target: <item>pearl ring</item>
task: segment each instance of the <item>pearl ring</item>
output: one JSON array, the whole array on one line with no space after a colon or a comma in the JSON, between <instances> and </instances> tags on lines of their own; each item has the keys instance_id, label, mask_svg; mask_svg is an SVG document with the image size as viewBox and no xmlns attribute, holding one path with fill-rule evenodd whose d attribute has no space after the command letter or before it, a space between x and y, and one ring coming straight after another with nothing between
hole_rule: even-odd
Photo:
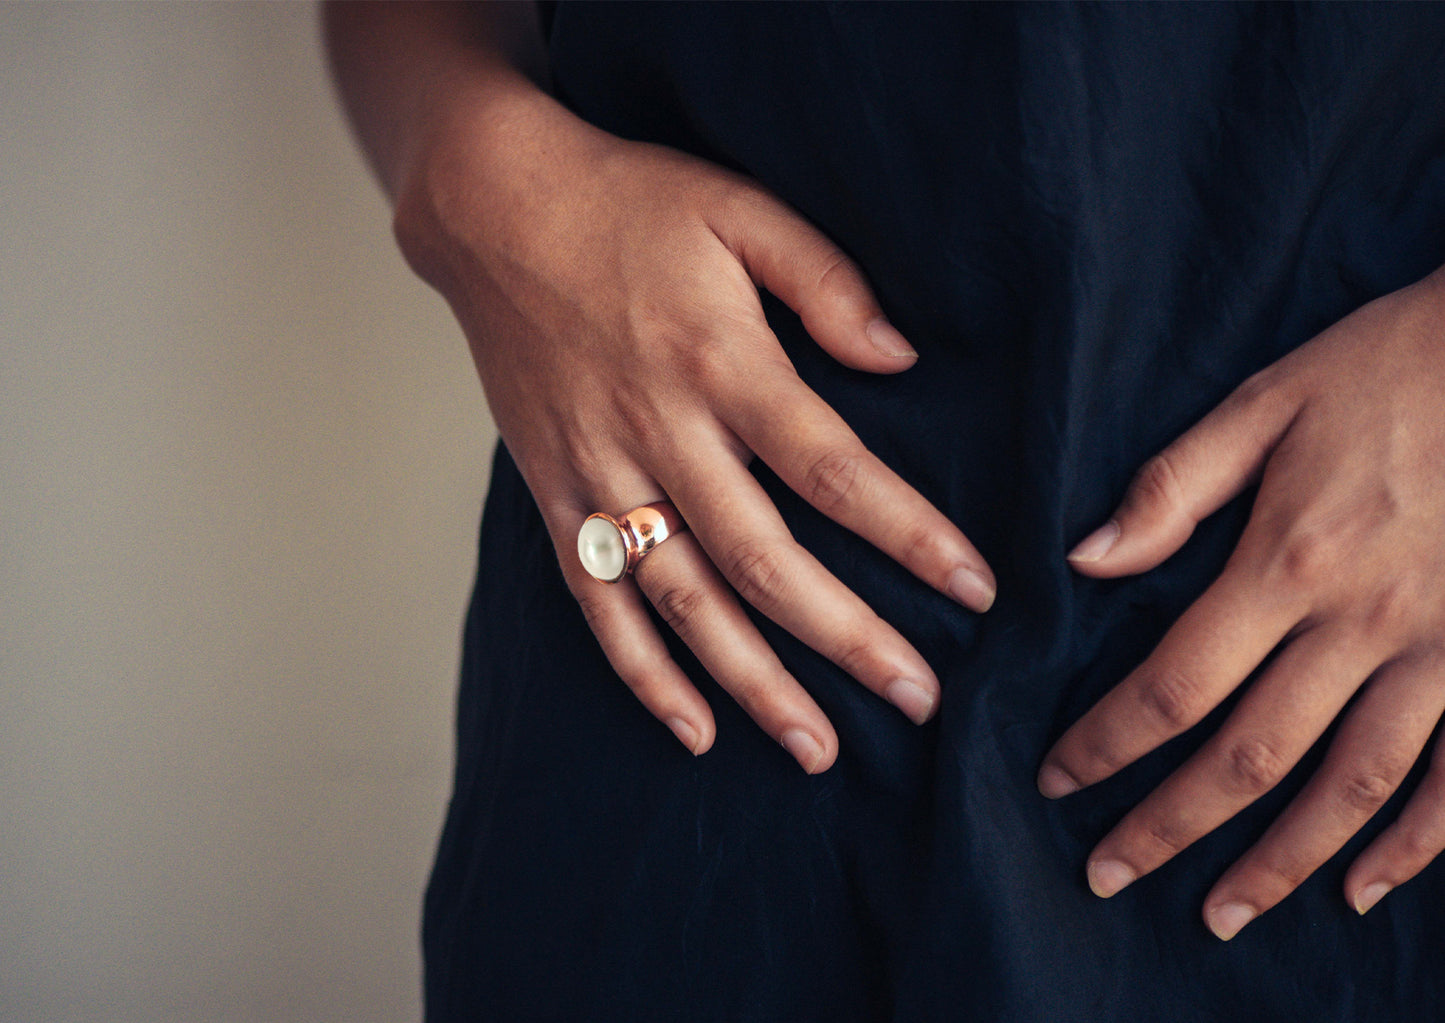
<instances>
[{"instance_id":1,"label":"pearl ring","mask_svg":"<svg viewBox=\"0 0 1445 1023\"><path fill-rule=\"evenodd\" d=\"M578 536L578 552L582 565L590 575L602 582L613 583L634 571L640 560L670 536L686 531L687 525L670 502L659 501L632 510L619 520L600 512L589 515L580 528Z\"/></svg>"}]
</instances>

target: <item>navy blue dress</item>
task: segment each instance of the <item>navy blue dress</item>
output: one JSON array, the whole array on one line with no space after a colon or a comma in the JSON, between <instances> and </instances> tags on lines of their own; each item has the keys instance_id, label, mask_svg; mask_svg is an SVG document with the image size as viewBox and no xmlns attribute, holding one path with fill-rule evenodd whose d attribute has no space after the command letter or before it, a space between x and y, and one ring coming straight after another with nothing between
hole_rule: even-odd
<instances>
[{"instance_id":1,"label":"navy blue dress","mask_svg":"<svg viewBox=\"0 0 1445 1023\"><path fill-rule=\"evenodd\" d=\"M1445 9L1431 6L1166 6L562 5L550 22L558 93L585 118L621 136L674 145L755 177L801 211L862 264L889 316L920 351L920 366L895 378L850 372L819 351L789 311L769 300L768 317L802 375L884 459L964 529L998 572L999 602L985 617L963 610L809 507L759 465L756 470L799 539L922 651L944 687L938 718L921 729L765 619L758 626L837 726L842 752L830 772L810 778L724 695L678 642L673 653L710 700L719 721L716 748L696 760L617 681L564 586L543 522L505 449L498 451L480 542L482 573L465 633L455 789L424 910L429 1020L966 1021L1445 1019L1445 864L1437 863L1359 919L1340 894L1345 866L1394 815L1419 774L1343 852L1228 945L1210 936L1199 918L1203 895L1301 787L1320 751L1260 802L1109 902L1089 894L1082 866L1092 845L1215 728L1219 715L1103 784L1057 803L1039 797L1033 778L1050 743L1136 664L1221 568L1248 515L1248 494L1211 518L1177 556L1142 577L1100 583L1069 572L1064 551L1110 514L1136 468L1257 371L1359 306L1445 265Z\"/></svg>"}]
</instances>

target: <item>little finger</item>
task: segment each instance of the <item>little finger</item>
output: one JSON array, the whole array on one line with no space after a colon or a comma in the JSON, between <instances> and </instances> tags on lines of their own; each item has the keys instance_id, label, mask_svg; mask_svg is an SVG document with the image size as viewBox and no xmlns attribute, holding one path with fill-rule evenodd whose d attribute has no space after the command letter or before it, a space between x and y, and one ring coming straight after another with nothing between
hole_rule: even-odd
<instances>
[{"instance_id":1,"label":"little finger","mask_svg":"<svg viewBox=\"0 0 1445 1023\"><path fill-rule=\"evenodd\" d=\"M610 665L648 711L665 724L685 747L698 756L711 748L717 731L709 704L670 655L649 614L641 595L633 586L605 584L591 577L577 561L575 529L564 550L560 539L557 543L566 581Z\"/></svg>"},{"instance_id":2,"label":"little finger","mask_svg":"<svg viewBox=\"0 0 1445 1023\"><path fill-rule=\"evenodd\" d=\"M1364 850L1347 871L1343 887L1347 900L1361 914L1367 912L1392 890L1415 876L1445 851L1445 734L1436 740L1429 766L1418 787L1407 801L1399 816ZM1413 735L1437 726L1440 716L1445 715L1445 664L1439 654L1415 665L1417 683L1422 689L1420 706L1405 725ZM1387 727L1400 727L1391 719ZM1426 692L1433 702L1425 702Z\"/></svg>"},{"instance_id":3,"label":"little finger","mask_svg":"<svg viewBox=\"0 0 1445 1023\"><path fill-rule=\"evenodd\" d=\"M1399 659L1377 670L1354 708L1348 713L1319 770L1262 838L1217 883L1204 902L1203 913L1206 924L1221 940L1228 940L1249 922L1281 901L1351 838L1398 788L1423 749L1445 705L1435 677L1416 662Z\"/></svg>"}]
</instances>

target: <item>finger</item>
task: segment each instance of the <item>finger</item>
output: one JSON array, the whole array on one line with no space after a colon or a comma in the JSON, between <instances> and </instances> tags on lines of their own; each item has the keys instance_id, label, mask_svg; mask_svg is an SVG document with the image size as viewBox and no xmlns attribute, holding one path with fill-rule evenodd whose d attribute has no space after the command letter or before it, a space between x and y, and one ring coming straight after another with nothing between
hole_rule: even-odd
<instances>
[{"instance_id":1,"label":"finger","mask_svg":"<svg viewBox=\"0 0 1445 1023\"><path fill-rule=\"evenodd\" d=\"M662 617L695 654L703 666L765 732L781 743L809 774L827 770L837 757L837 736L822 711L786 669L752 623L691 534L685 533L670 538L646 556L634 572L634 579Z\"/></svg>"},{"instance_id":2,"label":"finger","mask_svg":"<svg viewBox=\"0 0 1445 1023\"><path fill-rule=\"evenodd\" d=\"M1379 902L1385 895L1420 872L1445 851L1445 734L1435 742L1429 768L1397 819L1364 850L1347 871L1343 887L1347 900L1362 915ZM1441 686L1445 663L1438 654L1413 665L1417 673L1410 681L1420 689L1417 713L1387 720L1386 727L1399 727L1413 737L1428 723L1433 729L1445 711L1445 687Z\"/></svg>"},{"instance_id":3,"label":"finger","mask_svg":"<svg viewBox=\"0 0 1445 1023\"><path fill-rule=\"evenodd\" d=\"M610 665L644 707L671 730L680 742L696 756L710 750L716 735L715 719L705 699L672 658L647 611L645 602L635 587L603 583L592 577L581 565L577 551L576 534L588 511L570 504L549 506L548 525L565 579ZM639 493L649 492L647 484L639 482Z\"/></svg>"},{"instance_id":4,"label":"finger","mask_svg":"<svg viewBox=\"0 0 1445 1023\"><path fill-rule=\"evenodd\" d=\"M811 337L830 355L851 368L878 373L896 373L913 366L918 353L886 319L862 271L838 247L799 214L758 188L748 187L736 191L710 226L737 257L752 279L797 312Z\"/></svg>"},{"instance_id":5,"label":"finger","mask_svg":"<svg viewBox=\"0 0 1445 1023\"><path fill-rule=\"evenodd\" d=\"M791 488L821 512L873 544L924 581L978 612L987 611L995 599L996 581L991 569L959 529L927 500L872 454L834 411L795 375L780 375L763 386L753 388L747 411L735 417L738 436Z\"/></svg>"},{"instance_id":6,"label":"finger","mask_svg":"<svg viewBox=\"0 0 1445 1023\"><path fill-rule=\"evenodd\" d=\"M1255 846L1220 879L1203 903L1206 924L1220 939L1229 940L1246 924L1281 901L1346 843L1396 791L1420 755L1445 706L1436 674L1415 661L1395 661L1375 672L1359 701L1348 713L1317 773Z\"/></svg>"},{"instance_id":7,"label":"finger","mask_svg":"<svg viewBox=\"0 0 1445 1023\"><path fill-rule=\"evenodd\" d=\"M1078 544L1068 556L1071 565L1082 574L1109 578L1142 572L1159 564L1185 544L1199 522L1239 493L1258 475L1269 454L1285 434L1299 407L1289 390L1276 384L1276 374L1266 370L1247 381L1194 427L1139 469L1114 517Z\"/></svg>"},{"instance_id":8,"label":"finger","mask_svg":"<svg viewBox=\"0 0 1445 1023\"><path fill-rule=\"evenodd\" d=\"M1038 790L1048 798L1058 798L1107 778L1164 742L1194 726L1252 673L1298 621L1298 614L1255 585L1249 573L1228 569L1172 626L1149 657L1066 731L1046 756L1038 774Z\"/></svg>"},{"instance_id":9,"label":"finger","mask_svg":"<svg viewBox=\"0 0 1445 1023\"><path fill-rule=\"evenodd\" d=\"M793 539L772 501L737 458L719 456L692 460L667 481L669 492L702 547L742 599L877 694L886 698L918 724L933 715L940 689L933 671L912 646Z\"/></svg>"},{"instance_id":10,"label":"finger","mask_svg":"<svg viewBox=\"0 0 1445 1023\"><path fill-rule=\"evenodd\" d=\"M1355 641L1340 628L1323 626L1307 631L1288 644L1236 708L1219 732L1119 823L1090 854L1088 871L1091 889L1107 898L1134 880L1155 869L1274 787L1310 748L1380 660L1366 644Z\"/></svg>"}]
</instances>

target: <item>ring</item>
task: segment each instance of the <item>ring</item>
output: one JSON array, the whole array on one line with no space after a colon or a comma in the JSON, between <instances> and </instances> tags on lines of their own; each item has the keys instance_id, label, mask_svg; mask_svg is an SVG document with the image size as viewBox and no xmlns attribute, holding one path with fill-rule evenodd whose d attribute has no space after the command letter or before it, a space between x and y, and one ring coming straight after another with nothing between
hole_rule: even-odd
<instances>
[{"instance_id":1,"label":"ring","mask_svg":"<svg viewBox=\"0 0 1445 1023\"><path fill-rule=\"evenodd\" d=\"M634 509L619 520L601 511L588 516L578 533L578 554L584 569L599 581L613 583L635 570L638 563L659 544L671 536L686 530L686 525L671 502L659 501Z\"/></svg>"}]
</instances>

